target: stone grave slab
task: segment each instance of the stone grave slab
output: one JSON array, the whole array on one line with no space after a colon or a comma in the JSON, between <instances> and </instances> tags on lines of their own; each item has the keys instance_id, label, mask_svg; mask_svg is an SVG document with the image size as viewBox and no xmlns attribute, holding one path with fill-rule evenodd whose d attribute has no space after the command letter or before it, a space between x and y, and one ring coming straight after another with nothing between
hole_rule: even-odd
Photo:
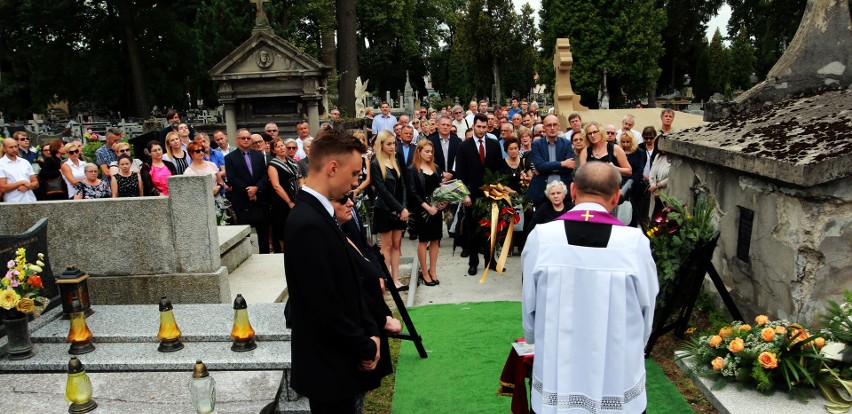
<instances>
[{"instance_id":1,"label":"stone grave slab","mask_svg":"<svg viewBox=\"0 0 852 414\"><path fill-rule=\"evenodd\" d=\"M103 343L158 343L156 336L159 328L159 305L153 305L101 305L92 307L96 311L85 320L93 333L96 346ZM233 323L234 310L232 304L174 304L174 313L176 321L183 334L182 339L185 344L191 342L231 342L230 335ZM284 327L284 303L258 303L249 305L248 313L251 324L255 331L258 343L266 341L290 341L290 331ZM69 328L69 320L56 319L32 333L31 338L37 347L43 343L65 343Z\"/></svg>"}]
</instances>

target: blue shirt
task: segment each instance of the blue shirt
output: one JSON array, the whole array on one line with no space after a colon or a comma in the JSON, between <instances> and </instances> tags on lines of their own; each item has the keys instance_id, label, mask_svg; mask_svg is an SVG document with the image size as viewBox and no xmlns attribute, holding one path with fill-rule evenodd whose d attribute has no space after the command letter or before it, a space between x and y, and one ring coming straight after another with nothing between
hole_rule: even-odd
<instances>
[{"instance_id":1,"label":"blue shirt","mask_svg":"<svg viewBox=\"0 0 852 414\"><path fill-rule=\"evenodd\" d=\"M397 119L394 115L390 114L386 116L380 114L379 116L374 116L372 126L372 134L376 135L383 130L388 130L393 132L393 128L397 123Z\"/></svg>"},{"instance_id":2,"label":"blue shirt","mask_svg":"<svg viewBox=\"0 0 852 414\"><path fill-rule=\"evenodd\" d=\"M515 114L521 114L522 110L519 108L517 109L509 109L508 114L508 119L511 120L511 119L514 115Z\"/></svg>"},{"instance_id":3,"label":"blue shirt","mask_svg":"<svg viewBox=\"0 0 852 414\"><path fill-rule=\"evenodd\" d=\"M109 166L113 161L117 161L118 158L114 151L112 150L104 143L101 147L97 149L95 153L96 157L96 161L98 166L103 165Z\"/></svg>"},{"instance_id":4,"label":"blue shirt","mask_svg":"<svg viewBox=\"0 0 852 414\"><path fill-rule=\"evenodd\" d=\"M209 158L206 154L203 158L204 160L212 162L220 169L224 165L225 161L224 160L224 156L218 148L211 150Z\"/></svg>"}]
</instances>

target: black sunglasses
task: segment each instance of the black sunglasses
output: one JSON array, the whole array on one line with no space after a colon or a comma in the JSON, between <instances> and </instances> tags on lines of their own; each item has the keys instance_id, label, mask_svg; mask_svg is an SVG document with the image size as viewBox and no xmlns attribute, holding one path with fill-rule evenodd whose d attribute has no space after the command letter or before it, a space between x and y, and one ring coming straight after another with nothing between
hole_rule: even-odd
<instances>
[{"instance_id":1,"label":"black sunglasses","mask_svg":"<svg viewBox=\"0 0 852 414\"><path fill-rule=\"evenodd\" d=\"M67 152L69 153L67 154L77 154L81 152L78 150L71 150Z\"/></svg>"},{"instance_id":2,"label":"black sunglasses","mask_svg":"<svg viewBox=\"0 0 852 414\"><path fill-rule=\"evenodd\" d=\"M198 149L193 152L196 154L202 153L205 151L202 149Z\"/></svg>"}]
</instances>

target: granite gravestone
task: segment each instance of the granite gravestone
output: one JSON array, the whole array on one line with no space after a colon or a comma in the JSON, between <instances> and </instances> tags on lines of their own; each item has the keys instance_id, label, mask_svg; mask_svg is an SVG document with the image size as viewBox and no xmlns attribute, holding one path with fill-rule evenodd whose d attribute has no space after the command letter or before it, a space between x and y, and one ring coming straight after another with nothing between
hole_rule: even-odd
<instances>
[{"instance_id":1,"label":"granite gravestone","mask_svg":"<svg viewBox=\"0 0 852 414\"><path fill-rule=\"evenodd\" d=\"M17 249L22 248L26 248L26 258L28 263L35 263L38 258L37 253L44 253L44 264L41 276L44 287L42 292L42 296L49 298L51 302L47 309L51 309L59 304L59 298L54 276L52 272L49 260L47 237L47 218L42 218L33 226L23 233L10 235L4 235L0 234L0 259L4 264L10 260L15 258ZM0 336L5 335L5 330L2 326L2 318L0 318Z\"/></svg>"}]
</instances>

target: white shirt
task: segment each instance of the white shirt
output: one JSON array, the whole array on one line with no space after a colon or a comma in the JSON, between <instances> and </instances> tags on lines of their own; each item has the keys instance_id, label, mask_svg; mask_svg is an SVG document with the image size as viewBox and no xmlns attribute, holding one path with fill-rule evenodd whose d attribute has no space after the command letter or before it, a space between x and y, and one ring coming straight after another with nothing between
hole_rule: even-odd
<instances>
[{"instance_id":1,"label":"white shirt","mask_svg":"<svg viewBox=\"0 0 852 414\"><path fill-rule=\"evenodd\" d=\"M312 189L306 185L303 185L300 190L308 193L317 198L333 219L334 217L334 208L329 199L325 196Z\"/></svg>"},{"instance_id":2,"label":"white shirt","mask_svg":"<svg viewBox=\"0 0 852 414\"><path fill-rule=\"evenodd\" d=\"M295 153L296 160L300 160L305 158L308 155L304 152L304 148L303 146L304 142L301 138L297 137L296 142L298 146L298 149L296 155ZM312 137L307 137L310 138Z\"/></svg>"},{"instance_id":3,"label":"white shirt","mask_svg":"<svg viewBox=\"0 0 852 414\"><path fill-rule=\"evenodd\" d=\"M456 127L456 135L462 139L465 137L465 133L473 124L468 123L464 117L461 121L457 121L454 119L451 124Z\"/></svg>"},{"instance_id":4,"label":"white shirt","mask_svg":"<svg viewBox=\"0 0 852 414\"><path fill-rule=\"evenodd\" d=\"M484 156L487 157L488 152L487 147L487 143L486 145L485 139L486 139L490 138L486 135L485 137L481 138L474 136L473 137L477 152L478 154L479 152L480 144L482 145Z\"/></svg>"},{"instance_id":5,"label":"white shirt","mask_svg":"<svg viewBox=\"0 0 852 414\"><path fill-rule=\"evenodd\" d=\"M230 147L230 144L227 149L222 149L222 147L221 146L215 149L216 150L217 150L224 156L225 156L231 152L233 151L233 147Z\"/></svg>"},{"instance_id":6,"label":"white shirt","mask_svg":"<svg viewBox=\"0 0 852 414\"><path fill-rule=\"evenodd\" d=\"M540 414L553 414L567 412L608 412L641 413L646 407L644 348L651 332L655 301L659 289L656 269L651 253L649 241L639 229L623 226L613 226L607 246L602 248L570 245L566 238L564 221L557 220L536 226L529 236L522 254L523 274L522 318L526 341L535 345L531 402L533 410ZM603 207L594 203L581 203L571 210L605 211Z\"/></svg>"},{"instance_id":7,"label":"white shirt","mask_svg":"<svg viewBox=\"0 0 852 414\"><path fill-rule=\"evenodd\" d=\"M6 178L6 184L22 181L30 182L35 173L30 163L21 157L16 157L16 161L11 161L7 156L3 156L0 160L0 178ZM17 188L7 192L3 196L5 202L13 203L14 202L35 202L36 198L34 193L31 189L21 193Z\"/></svg>"},{"instance_id":8,"label":"white shirt","mask_svg":"<svg viewBox=\"0 0 852 414\"><path fill-rule=\"evenodd\" d=\"M79 165L74 165L73 161L69 157L64 163L70 166L72 176L79 181L85 180L85 162L81 160L78 160ZM71 184L71 182L63 175L62 177L65 182L67 186L69 198L73 197L76 193L76 186Z\"/></svg>"}]
</instances>

